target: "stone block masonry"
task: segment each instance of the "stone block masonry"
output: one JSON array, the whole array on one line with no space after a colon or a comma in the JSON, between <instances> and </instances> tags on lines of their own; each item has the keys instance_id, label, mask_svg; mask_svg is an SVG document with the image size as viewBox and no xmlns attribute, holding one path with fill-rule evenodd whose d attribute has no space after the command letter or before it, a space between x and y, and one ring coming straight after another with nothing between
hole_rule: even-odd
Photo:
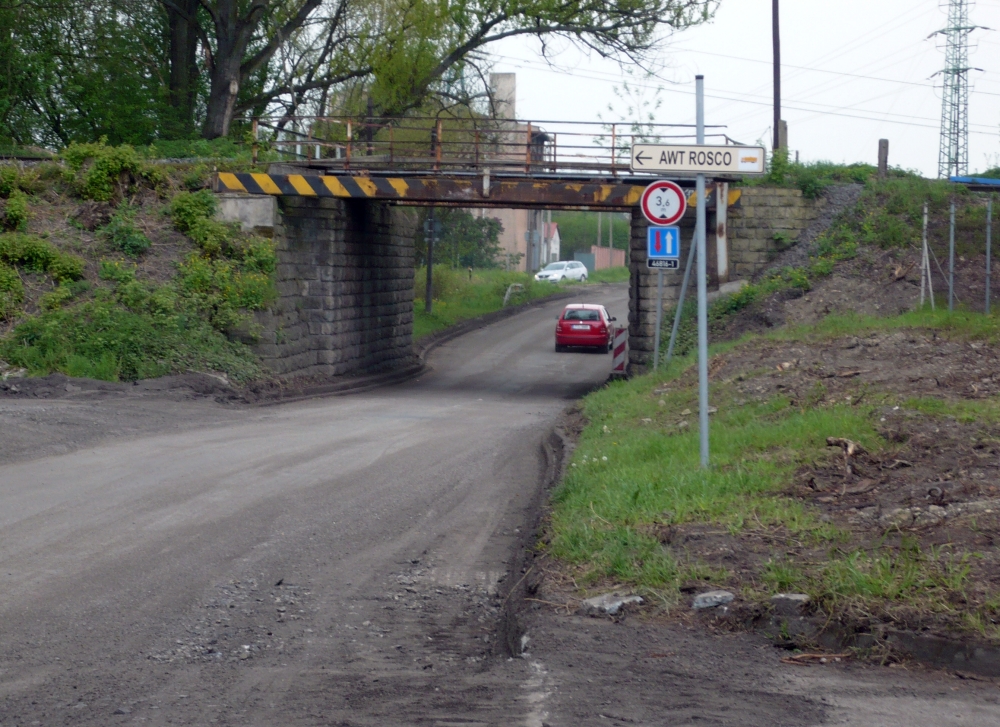
<instances>
[{"instance_id":1,"label":"stone block masonry","mask_svg":"<svg viewBox=\"0 0 1000 727\"><path fill-rule=\"evenodd\" d=\"M769 262L779 253L797 242L800 235L819 215L826 203L825 198L810 200L805 198L800 190L768 187L743 188L739 206L728 211L728 227L731 274L731 279L748 279L767 267Z\"/></svg>"},{"instance_id":2,"label":"stone block masonry","mask_svg":"<svg viewBox=\"0 0 1000 727\"><path fill-rule=\"evenodd\" d=\"M405 366L415 361L412 346L415 212L410 209L359 200L321 199L302 197L281 197L273 235L278 257L277 278L278 300L256 319L265 331L256 349L266 366L281 377L349 375L384 371Z\"/></svg>"},{"instance_id":3,"label":"stone block masonry","mask_svg":"<svg viewBox=\"0 0 1000 727\"><path fill-rule=\"evenodd\" d=\"M629 350L628 370L630 374L643 373L651 363L655 338L658 280L658 271L647 269L647 229L649 225L639 209L635 207L632 211L630 243ZM694 234L695 216L692 210L681 221L681 251L680 267L676 270L665 270L663 274L664 282L663 305L665 313L673 307L678 299L686 262ZM693 273L689 285L689 295L693 294L695 287L695 277ZM668 325L664 345L669 337Z\"/></svg>"}]
</instances>

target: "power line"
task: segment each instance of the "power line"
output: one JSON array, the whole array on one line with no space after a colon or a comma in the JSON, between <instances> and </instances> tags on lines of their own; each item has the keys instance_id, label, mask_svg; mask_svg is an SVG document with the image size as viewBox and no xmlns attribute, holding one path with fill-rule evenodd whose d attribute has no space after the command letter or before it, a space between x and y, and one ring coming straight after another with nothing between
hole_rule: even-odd
<instances>
[{"instance_id":1,"label":"power line","mask_svg":"<svg viewBox=\"0 0 1000 727\"><path fill-rule=\"evenodd\" d=\"M898 120L854 114L843 113L844 105L821 104L814 102L804 102L821 108L804 108L800 105L783 104L785 108L812 114L821 114L863 120L907 125L922 128L939 128L936 119L903 114L886 114L900 118ZM605 78L580 73L574 70L562 69L543 63L497 55L496 57L507 60L514 67L522 66L529 69L609 83L622 82L621 76L600 71L589 72L609 76ZM771 107L772 103L768 100L755 101L754 98L767 99L764 95L738 94L734 97L715 94L706 94L705 98L749 105ZM629 85L650 90L662 89L667 92L693 96L694 92L670 86L662 87L639 82L631 81ZM975 130L971 133L987 135L996 135L996 128L990 125L975 124L974 126L982 126L984 130ZM875 114L882 113L874 110L863 109L859 111ZM531 69L532 63L539 67Z\"/></svg>"}]
</instances>

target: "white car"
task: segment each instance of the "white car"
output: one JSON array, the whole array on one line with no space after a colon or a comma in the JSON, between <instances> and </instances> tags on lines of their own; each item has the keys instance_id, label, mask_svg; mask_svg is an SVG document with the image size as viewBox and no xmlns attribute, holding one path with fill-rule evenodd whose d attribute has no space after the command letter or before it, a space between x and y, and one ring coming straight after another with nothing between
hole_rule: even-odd
<instances>
[{"instance_id":1,"label":"white car","mask_svg":"<svg viewBox=\"0 0 1000 727\"><path fill-rule=\"evenodd\" d=\"M536 281L545 281L557 283L563 280L568 280L587 281L587 268L583 263L576 261L552 262L534 276Z\"/></svg>"}]
</instances>

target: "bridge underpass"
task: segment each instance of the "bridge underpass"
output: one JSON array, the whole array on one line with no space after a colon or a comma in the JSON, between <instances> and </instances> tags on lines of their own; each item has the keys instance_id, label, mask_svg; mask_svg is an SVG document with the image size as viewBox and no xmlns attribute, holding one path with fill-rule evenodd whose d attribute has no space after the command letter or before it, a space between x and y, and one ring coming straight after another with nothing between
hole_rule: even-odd
<instances>
[{"instance_id":1,"label":"bridge underpass","mask_svg":"<svg viewBox=\"0 0 1000 727\"><path fill-rule=\"evenodd\" d=\"M481 147L470 154L442 152L442 127L436 126L424 155L379 147L378 140L358 142L367 154L360 156L333 142L308 141L318 150L335 148L336 156L271 164L266 173L217 173L213 187L229 205L271 205L274 220L272 232L278 253L278 303L257 319L265 331L257 350L267 365L281 376L358 374L404 367L413 362L414 244L417 207L439 207L609 211L631 214L629 307L630 371L641 371L650 361L653 347L657 282L655 272L646 269L646 221L637 207L643 190L654 177L632 175L619 147L605 148L563 144L561 151L552 147L553 138L530 123L518 122L527 132L502 130L498 134L516 134L522 141L488 155ZM740 197L721 185L710 185L708 232L710 278L719 280L715 254L721 244L725 256L726 230L715 221L719 198L726 209ZM664 271L665 305L676 299L683 271ZM684 259L694 233L694 205L681 222ZM693 195L694 179L678 181Z\"/></svg>"}]
</instances>

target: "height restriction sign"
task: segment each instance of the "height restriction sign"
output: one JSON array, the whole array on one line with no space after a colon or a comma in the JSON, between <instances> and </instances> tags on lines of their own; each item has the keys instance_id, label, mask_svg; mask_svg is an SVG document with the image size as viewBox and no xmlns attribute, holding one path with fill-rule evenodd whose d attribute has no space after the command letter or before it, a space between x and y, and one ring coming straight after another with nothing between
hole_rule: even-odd
<instances>
[{"instance_id":1,"label":"height restriction sign","mask_svg":"<svg viewBox=\"0 0 1000 727\"><path fill-rule=\"evenodd\" d=\"M643 192L640 203L641 209L644 215L652 224L660 226L669 226L680 220L684 215L687 208L686 196L682 188L672 181L662 180L651 183Z\"/></svg>"}]
</instances>

